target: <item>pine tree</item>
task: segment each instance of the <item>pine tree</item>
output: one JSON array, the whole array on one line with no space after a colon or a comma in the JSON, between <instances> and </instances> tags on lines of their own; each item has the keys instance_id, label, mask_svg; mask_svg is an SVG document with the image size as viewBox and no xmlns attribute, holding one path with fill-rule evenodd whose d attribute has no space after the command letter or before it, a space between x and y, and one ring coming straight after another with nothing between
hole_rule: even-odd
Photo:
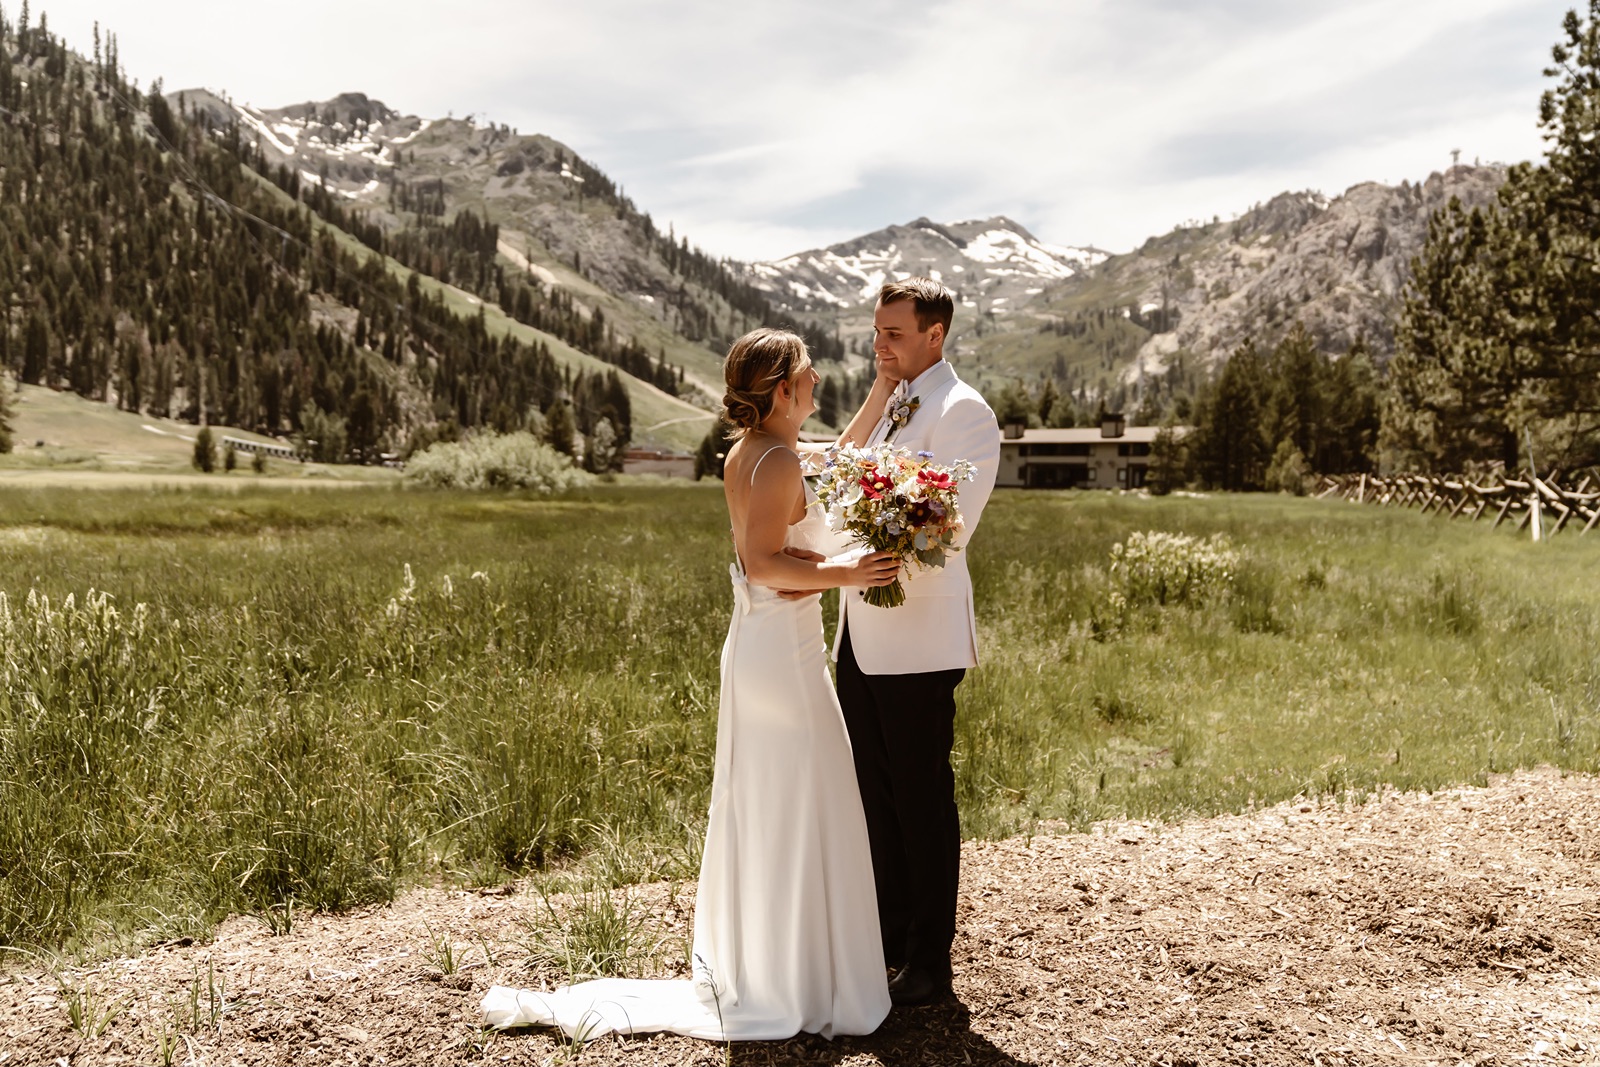
<instances>
[{"instance_id":1,"label":"pine tree","mask_svg":"<svg viewBox=\"0 0 1600 1067\"><path fill-rule=\"evenodd\" d=\"M213 436L209 426L201 426L195 438L192 461L193 466L204 473L212 473L215 468L216 457Z\"/></svg>"},{"instance_id":2,"label":"pine tree","mask_svg":"<svg viewBox=\"0 0 1600 1067\"><path fill-rule=\"evenodd\" d=\"M1325 475L1374 471L1380 425L1380 389L1377 372L1365 342L1358 339L1344 355L1332 361L1324 377L1323 389L1326 431L1316 453L1308 457L1314 470Z\"/></svg>"},{"instance_id":3,"label":"pine tree","mask_svg":"<svg viewBox=\"0 0 1600 1067\"><path fill-rule=\"evenodd\" d=\"M1383 448L1400 462L1446 470L1488 460L1517 468L1524 434L1533 438L1540 453L1565 466L1600 460L1600 325L1593 313L1600 291L1594 277L1600 250L1600 0L1589 0L1586 19L1569 10L1547 76L1557 83L1542 94L1539 121L1547 147L1544 162L1512 167L1492 209L1467 213L1454 201L1431 220L1427 242L1416 263L1397 332L1397 348L1383 405Z\"/></svg>"},{"instance_id":4,"label":"pine tree","mask_svg":"<svg viewBox=\"0 0 1600 1067\"><path fill-rule=\"evenodd\" d=\"M1056 406L1060 401L1060 394L1054 378L1049 376L1044 382L1038 403L1038 415L1041 425L1046 426L1052 425L1052 415Z\"/></svg>"},{"instance_id":5,"label":"pine tree","mask_svg":"<svg viewBox=\"0 0 1600 1067\"><path fill-rule=\"evenodd\" d=\"M50 354L50 342L49 327L37 307L28 317L25 329L21 379L26 384L40 385L48 369Z\"/></svg>"},{"instance_id":6,"label":"pine tree","mask_svg":"<svg viewBox=\"0 0 1600 1067\"><path fill-rule=\"evenodd\" d=\"M697 481L709 476L722 479L724 472L726 454L731 444L730 427L719 418L708 431L696 451L694 465L694 479Z\"/></svg>"},{"instance_id":7,"label":"pine tree","mask_svg":"<svg viewBox=\"0 0 1600 1067\"><path fill-rule=\"evenodd\" d=\"M14 446L14 399L13 388L8 371L0 364L0 454L12 452Z\"/></svg>"},{"instance_id":8,"label":"pine tree","mask_svg":"<svg viewBox=\"0 0 1600 1067\"><path fill-rule=\"evenodd\" d=\"M832 376L824 377L817 390L817 401L818 409L816 415L819 421L830 427L837 427L839 423L839 416L838 393Z\"/></svg>"},{"instance_id":9,"label":"pine tree","mask_svg":"<svg viewBox=\"0 0 1600 1067\"><path fill-rule=\"evenodd\" d=\"M998 395L990 398L990 404L996 415L997 420L1002 427L1012 424L1019 424L1025 427L1032 425L1037 416L1037 405L1022 382L1015 380L1009 380Z\"/></svg>"},{"instance_id":10,"label":"pine tree","mask_svg":"<svg viewBox=\"0 0 1600 1067\"><path fill-rule=\"evenodd\" d=\"M560 398L552 402L544 411L546 423L545 430L545 441L560 453L570 457L575 455L578 430L570 401Z\"/></svg>"},{"instance_id":11,"label":"pine tree","mask_svg":"<svg viewBox=\"0 0 1600 1067\"><path fill-rule=\"evenodd\" d=\"M1215 386L1202 397L1195 436L1194 457L1197 473L1208 485L1227 490L1249 490L1261 488L1266 460L1266 444L1260 431L1264 384L1261 361L1253 343L1247 341L1227 361Z\"/></svg>"},{"instance_id":12,"label":"pine tree","mask_svg":"<svg viewBox=\"0 0 1600 1067\"><path fill-rule=\"evenodd\" d=\"M1325 363L1317 349L1315 340L1301 322L1296 322L1274 349L1265 369L1270 385L1266 393L1263 414L1263 430L1266 447L1275 453L1281 443L1288 440L1303 460L1316 452L1323 428L1323 401L1321 385Z\"/></svg>"},{"instance_id":13,"label":"pine tree","mask_svg":"<svg viewBox=\"0 0 1600 1067\"><path fill-rule=\"evenodd\" d=\"M1397 332L1384 403L1383 444L1399 465L1456 471L1474 460L1500 459L1512 470L1518 465L1519 417L1527 352L1515 338L1516 300L1507 287L1518 273L1516 246L1522 242L1499 209L1465 211L1455 199L1430 221L1428 241L1415 261Z\"/></svg>"},{"instance_id":14,"label":"pine tree","mask_svg":"<svg viewBox=\"0 0 1600 1067\"><path fill-rule=\"evenodd\" d=\"M1159 429L1152 443L1146 484L1151 495L1160 496L1167 495L1184 483L1185 454L1183 444L1177 437L1175 420L1169 416Z\"/></svg>"}]
</instances>

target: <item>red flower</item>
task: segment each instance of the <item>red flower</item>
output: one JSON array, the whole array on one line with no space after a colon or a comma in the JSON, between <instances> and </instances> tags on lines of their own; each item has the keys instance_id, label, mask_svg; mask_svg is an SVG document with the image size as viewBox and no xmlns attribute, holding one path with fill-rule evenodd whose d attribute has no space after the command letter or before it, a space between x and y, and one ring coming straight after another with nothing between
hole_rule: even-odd
<instances>
[{"instance_id":1,"label":"red flower","mask_svg":"<svg viewBox=\"0 0 1600 1067\"><path fill-rule=\"evenodd\" d=\"M937 489L943 490L952 489L955 485L954 479L948 473L927 469L919 471L917 477L919 482Z\"/></svg>"},{"instance_id":2,"label":"red flower","mask_svg":"<svg viewBox=\"0 0 1600 1067\"><path fill-rule=\"evenodd\" d=\"M889 480L878 475L870 473L860 479L858 484L862 487L864 495L873 500L881 499L884 494L892 488L893 483Z\"/></svg>"}]
</instances>

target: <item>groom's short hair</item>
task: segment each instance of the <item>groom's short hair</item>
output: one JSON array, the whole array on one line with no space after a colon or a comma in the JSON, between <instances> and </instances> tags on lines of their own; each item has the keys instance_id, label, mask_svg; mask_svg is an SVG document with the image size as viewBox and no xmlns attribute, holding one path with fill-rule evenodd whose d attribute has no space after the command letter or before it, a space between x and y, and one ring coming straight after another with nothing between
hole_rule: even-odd
<instances>
[{"instance_id":1,"label":"groom's short hair","mask_svg":"<svg viewBox=\"0 0 1600 1067\"><path fill-rule=\"evenodd\" d=\"M925 277L910 277L902 280L887 282L881 287L878 297L878 304L887 305L910 299L914 302L914 313L919 331L927 332L935 322L942 324L944 335L948 339L954 311L954 295L948 288L938 281Z\"/></svg>"}]
</instances>

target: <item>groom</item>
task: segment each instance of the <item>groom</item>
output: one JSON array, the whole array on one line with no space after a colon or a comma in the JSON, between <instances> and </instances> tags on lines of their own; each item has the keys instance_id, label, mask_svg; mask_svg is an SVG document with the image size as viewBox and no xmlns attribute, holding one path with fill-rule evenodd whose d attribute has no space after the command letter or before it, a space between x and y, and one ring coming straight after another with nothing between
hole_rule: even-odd
<instances>
[{"instance_id":1,"label":"groom","mask_svg":"<svg viewBox=\"0 0 1600 1067\"><path fill-rule=\"evenodd\" d=\"M895 972L888 989L896 1006L928 1003L949 995L960 855L960 832L951 765L956 690L967 669L977 665L973 594L964 551L950 556L942 569L904 571L905 603L892 609L867 605L859 590L843 590L836 641L837 691L849 734L869 833L886 965ZM911 451L929 451L938 465L966 459L976 467L976 480L960 484L958 501L965 526L956 544L963 546L975 530L996 479L1001 438L995 417L979 392L959 380L942 355L954 312L954 296L943 284L927 278L909 278L882 286L874 313L876 379L867 399L840 438L842 444L875 444L885 440Z\"/></svg>"}]
</instances>

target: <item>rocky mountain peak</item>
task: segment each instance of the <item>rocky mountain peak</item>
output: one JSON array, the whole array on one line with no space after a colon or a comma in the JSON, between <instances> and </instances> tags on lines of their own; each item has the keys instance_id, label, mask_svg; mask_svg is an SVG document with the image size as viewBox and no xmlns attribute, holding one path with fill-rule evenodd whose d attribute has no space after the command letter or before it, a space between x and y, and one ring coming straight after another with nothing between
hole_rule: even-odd
<instances>
[{"instance_id":1,"label":"rocky mountain peak","mask_svg":"<svg viewBox=\"0 0 1600 1067\"><path fill-rule=\"evenodd\" d=\"M323 102L309 101L276 110L281 116L327 127L367 128L375 124L385 124L400 118L399 114L378 101L358 92L347 92Z\"/></svg>"},{"instance_id":2,"label":"rocky mountain peak","mask_svg":"<svg viewBox=\"0 0 1600 1067\"><path fill-rule=\"evenodd\" d=\"M746 268L752 285L771 294L776 303L800 311L858 308L870 304L884 282L920 274L939 279L955 290L966 306L995 305L1036 295L1047 284L1065 279L1106 257L1096 250L1050 246L1038 241L1027 229L1003 215L943 224L923 216L826 247L800 253L775 261L755 263Z\"/></svg>"},{"instance_id":3,"label":"rocky mountain peak","mask_svg":"<svg viewBox=\"0 0 1600 1067\"><path fill-rule=\"evenodd\" d=\"M1134 307L1162 306L1165 329L1153 335L1140 351L1145 369L1158 369L1174 352L1188 352L1204 362L1221 359L1249 338L1271 346L1297 321L1305 325L1328 352L1343 352L1360 340L1380 362L1394 350L1394 324L1413 257L1422 250L1431 214L1457 196L1469 207L1491 204L1505 176L1505 167L1460 165L1416 183L1358 183L1331 200L1314 192L1284 193L1226 223L1179 231L1150 241L1138 251L1106 261L1098 273Z\"/></svg>"},{"instance_id":4,"label":"rocky mountain peak","mask_svg":"<svg viewBox=\"0 0 1600 1067\"><path fill-rule=\"evenodd\" d=\"M1257 205L1240 217L1233 225L1234 232L1243 237L1253 237L1263 235L1277 235L1297 231L1328 210L1329 204L1327 197L1315 191L1281 193L1262 205Z\"/></svg>"}]
</instances>

